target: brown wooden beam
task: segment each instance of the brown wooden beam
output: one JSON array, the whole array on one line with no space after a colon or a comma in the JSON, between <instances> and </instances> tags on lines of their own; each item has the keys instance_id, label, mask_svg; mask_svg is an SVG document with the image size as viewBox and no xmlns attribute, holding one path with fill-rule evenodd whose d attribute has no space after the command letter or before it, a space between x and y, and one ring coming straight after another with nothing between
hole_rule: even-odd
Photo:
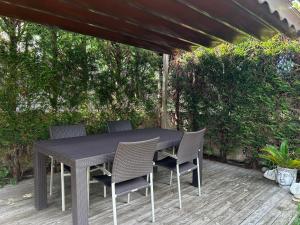
<instances>
[{"instance_id":1,"label":"brown wooden beam","mask_svg":"<svg viewBox=\"0 0 300 225\"><path fill-rule=\"evenodd\" d=\"M130 4L138 8L151 13L155 16L162 18L189 28L202 33L211 37L214 37L228 42L233 43L241 38L246 36L246 34L239 31L239 30L224 23L222 23L204 13L199 12L188 6L177 1L171 0L150 0L130 0ZM220 7L217 4L216 7Z\"/></svg>"},{"instance_id":2,"label":"brown wooden beam","mask_svg":"<svg viewBox=\"0 0 300 225\"><path fill-rule=\"evenodd\" d=\"M141 27L170 36L208 47L212 47L217 45L221 43L217 38L211 37L200 32L186 27L179 23L175 23L171 21L160 18L149 13L127 4L131 1L113 0L101 0L101 5L98 0L74 0L80 7L84 7L95 12L104 14L127 21Z\"/></svg>"},{"instance_id":3,"label":"brown wooden beam","mask_svg":"<svg viewBox=\"0 0 300 225\"><path fill-rule=\"evenodd\" d=\"M43 13L61 17L66 18L70 20L80 21L81 23L90 24L111 30L122 35L130 35L138 39L139 39L168 47L174 49L178 48L190 51L190 46L194 44L188 42L171 37L139 27L135 25L119 19L109 16L93 12L78 6L78 5L71 2L67 2L58 0L42 0L44 1L30 0L25 1L23 0L6 0L7 2L30 9L38 10Z\"/></svg>"},{"instance_id":4,"label":"brown wooden beam","mask_svg":"<svg viewBox=\"0 0 300 225\"><path fill-rule=\"evenodd\" d=\"M1 1L0 2L0 15L19 19L28 21L35 22L45 25L56 26L66 30L78 33L102 38L108 40L130 45L164 53L171 53L173 49L163 46L158 45L137 39L133 37L124 35L119 35L118 33L114 32L108 30L74 21L67 20L64 18L59 17L45 14L38 11L28 9Z\"/></svg>"},{"instance_id":5,"label":"brown wooden beam","mask_svg":"<svg viewBox=\"0 0 300 225\"><path fill-rule=\"evenodd\" d=\"M232 26L259 39L265 39L266 37L270 37L276 34L276 30L266 24L246 10L243 9L233 2L226 0L212 0L208 1L188 0L176 0L200 12L206 13L210 16L216 19Z\"/></svg>"}]
</instances>

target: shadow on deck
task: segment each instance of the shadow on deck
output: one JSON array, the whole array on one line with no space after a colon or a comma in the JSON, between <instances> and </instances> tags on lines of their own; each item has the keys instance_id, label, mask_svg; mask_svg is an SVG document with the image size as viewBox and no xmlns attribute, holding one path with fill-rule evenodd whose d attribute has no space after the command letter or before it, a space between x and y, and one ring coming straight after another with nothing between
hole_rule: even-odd
<instances>
[{"instance_id":1,"label":"shadow on deck","mask_svg":"<svg viewBox=\"0 0 300 225\"><path fill-rule=\"evenodd\" d=\"M183 210L178 209L177 187L175 182L169 187L169 173L165 170L160 168L154 179L155 202L156 212L156 224L171 225L180 224L193 225L210 224L208 225L265 224L283 225L290 224L296 214L296 204L292 202L291 195L286 191L280 188L274 183L263 178L260 172L246 169L206 160L204 164L204 184L201 197L197 197L197 189L190 185L192 175L187 175L182 178L182 190ZM15 186L9 185L0 190L0 225L13 225L17 224L36 225L60 224L65 225L72 224L71 215L70 178L66 177L66 212L61 211L59 174L55 175L53 195L49 200L49 208L41 211L36 211L33 202L33 179L26 180ZM126 204L127 196L119 198L117 208L118 220L119 224L134 225L151 224L151 212L150 197L144 197L145 191L132 194L132 202ZM111 197L103 198L103 188L101 184L91 184L91 197L89 219L90 224L112 224L112 212Z\"/></svg>"}]
</instances>

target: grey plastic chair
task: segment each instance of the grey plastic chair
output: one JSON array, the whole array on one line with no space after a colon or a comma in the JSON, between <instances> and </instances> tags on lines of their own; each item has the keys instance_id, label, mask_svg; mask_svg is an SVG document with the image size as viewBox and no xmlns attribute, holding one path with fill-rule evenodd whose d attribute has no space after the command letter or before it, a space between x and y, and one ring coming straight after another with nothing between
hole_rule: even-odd
<instances>
[{"instance_id":1,"label":"grey plastic chair","mask_svg":"<svg viewBox=\"0 0 300 225\"><path fill-rule=\"evenodd\" d=\"M114 225L117 225L116 200L117 197L126 194L142 189L150 188L151 195L152 217L152 221L155 222L154 204L153 185L153 159L156 149L159 138L149 140L136 142L121 142L118 146L115 155L112 168L112 173L110 174L109 172L105 175L94 176L93 178L101 182L105 185L111 187L112 195L113 213L113 217ZM150 183L145 177L150 177Z\"/></svg>"},{"instance_id":2,"label":"grey plastic chair","mask_svg":"<svg viewBox=\"0 0 300 225\"><path fill-rule=\"evenodd\" d=\"M75 137L86 136L86 130L84 125L80 124L76 125L72 125L54 126L50 127L50 138L53 139L58 139ZM71 171L70 167L65 165L62 163L60 163L61 167L61 187L62 207L62 211L65 211L65 192L64 177L69 176L71 175ZM51 160L51 165L50 186L50 195L52 195L53 185L53 176L54 160L52 156L50 156ZM90 168L88 168L87 173L87 182L89 186L90 180ZM94 166L93 171L100 169L100 168L95 167ZM88 190L89 192L89 188L88 186Z\"/></svg>"},{"instance_id":3,"label":"grey plastic chair","mask_svg":"<svg viewBox=\"0 0 300 225\"><path fill-rule=\"evenodd\" d=\"M132 130L133 129L132 126L131 122L128 120L121 120L119 121L108 121L107 124L108 132L110 133L124 131Z\"/></svg>"},{"instance_id":4,"label":"grey plastic chair","mask_svg":"<svg viewBox=\"0 0 300 225\"><path fill-rule=\"evenodd\" d=\"M124 131L128 131L133 129L131 122L128 120L120 120L118 121L108 121L107 124L107 128L109 133L119 132ZM108 163L104 165L104 169L108 169L109 171L110 163ZM106 187L104 184L104 197L106 197ZM128 193L128 199L127 201L129 204L130 200L130 193ZM146 190L146 194L147 196L147 192Z\"/></svg>"},{"instance_id":5,"label":"grey plastic chair","mask_svg":"<svg viewBox=\"0 0 300 225\"><path fill-rule=\"evenodd\" d=\"M197 169L198 181L198 192L199 196L201 195L200 176L200 168L199 155L199 151L203 151L204 136L206 128L196 132L188 132L184 133L183 137L179 146L177 153L177 155L173 155L166 152L161 152L167 156L167 157L161 160L155 162L155 165L163 167L168 169L171 171L170 186L172 183L172 178L173 172L176 172L177 176L178 189L179 201L179 208L182 208L181 194L180 181L180 176L188 173L192 171ZM197 166L192 161L197 158Z\"/></svg>"}]
</instances>

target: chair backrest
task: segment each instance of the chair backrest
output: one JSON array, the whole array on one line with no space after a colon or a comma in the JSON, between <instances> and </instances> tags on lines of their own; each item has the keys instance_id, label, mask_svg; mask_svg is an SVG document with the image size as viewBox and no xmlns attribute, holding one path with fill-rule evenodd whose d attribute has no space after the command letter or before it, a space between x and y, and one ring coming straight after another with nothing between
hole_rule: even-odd
<instances>
[{"instance_id":1,"label":"chair backrest","mask_svg":"<svg viewBox=\"0 0 300 225\"><path fill-rule=\"evenodd\" d=\"M203 151L204 136L206 129L202 129L202 130L195 132L185 132L183 136L178 149L177 155L178 161L177 159L178 164L181 164L192 160L197 158L198 156L198 152L199 150Z\"/></svg>"},{"instance_id":2,"label":"chair backrest","mask_svg":"<svg viewBox=\"0 0 300 225\"><path fill-rule=\"evenodd\" d=\"M144 176L149 174L153 172L153 162L154 154L156 150L158 141L159 141L159 137L152 139L143 141L135 142L120 142L117 148L114 159L113 163L112 172L112 182L117 183Z\"/></svg>"},{"instance_id":3,"label":"chair backrest","mask_svg":"<svg viewBox=\"0 0 300 225\"><path fill-rule=\"evenodd\" d=\"M116 132L132 130L133 129L132 126L131 122L128 120L121 120L119 121L111 121L107 122L108 131L109 133Z\"/></svg>"},{"instance_id":4,"label":"chair backrest","mask_svg":"<svg viewBox=\"0 0 300 225\"><path fill-rule=\"evenodd\" d=\"M86 130L84 125L83 124L80 124L76 125L70 125L54 126L50 127L50 138L53 139L69 138L73 137L86 136Z\"/></svg>"}]
</instances>

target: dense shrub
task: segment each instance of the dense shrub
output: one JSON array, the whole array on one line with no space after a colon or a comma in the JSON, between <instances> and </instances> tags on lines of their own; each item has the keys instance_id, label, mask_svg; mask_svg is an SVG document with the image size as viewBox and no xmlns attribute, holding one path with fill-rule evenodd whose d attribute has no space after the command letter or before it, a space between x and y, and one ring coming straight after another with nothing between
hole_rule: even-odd
<instances>
[{"instance_id":1,"label":"dense shrub","mask_svg":"<svg viewBox=\"0 0 300 225\"><path fill-rule=\"evenodd\" d=\"M175 55L172 65L171 95L175 103L174 112L174 117L178 127L194 130L204 127L208 127L207 144L207 149L219 149L221 158L225 161L228 152L238 149L243 149L249 160L255 162L257 151L267 143L277 143L284 139L295 145L299 144L300 118L299 104L300 94L299 86L300 82L299 66L300 58L300 44L295 41L290 41L281 37L277 37L265 42L260 42L256 40L250 40L237 45L223 44L213 49L199 49L193 52Z\"/></svg>"},{"instance_id":2,"label":"dense shrub","mask_svg":"<svg viewBox=\"0 0 300 225\"><path fill-rule=\"evenodd\" d=\"M156 114L156 101L157 74L160 64L160 56L152 52L81 35L3 17L0 21L0 167L1 171L6 171L17 180L22 177L25 171L32 168L32 143L36 140L47 139L49 126L61 124L85 123L89 134L105 131L105 124L106 120L125 119L130 119L136 127L147 121L156 121L152 119ZM1 172L0 178L9 174Z\"/></svg>"}]
</instances>

